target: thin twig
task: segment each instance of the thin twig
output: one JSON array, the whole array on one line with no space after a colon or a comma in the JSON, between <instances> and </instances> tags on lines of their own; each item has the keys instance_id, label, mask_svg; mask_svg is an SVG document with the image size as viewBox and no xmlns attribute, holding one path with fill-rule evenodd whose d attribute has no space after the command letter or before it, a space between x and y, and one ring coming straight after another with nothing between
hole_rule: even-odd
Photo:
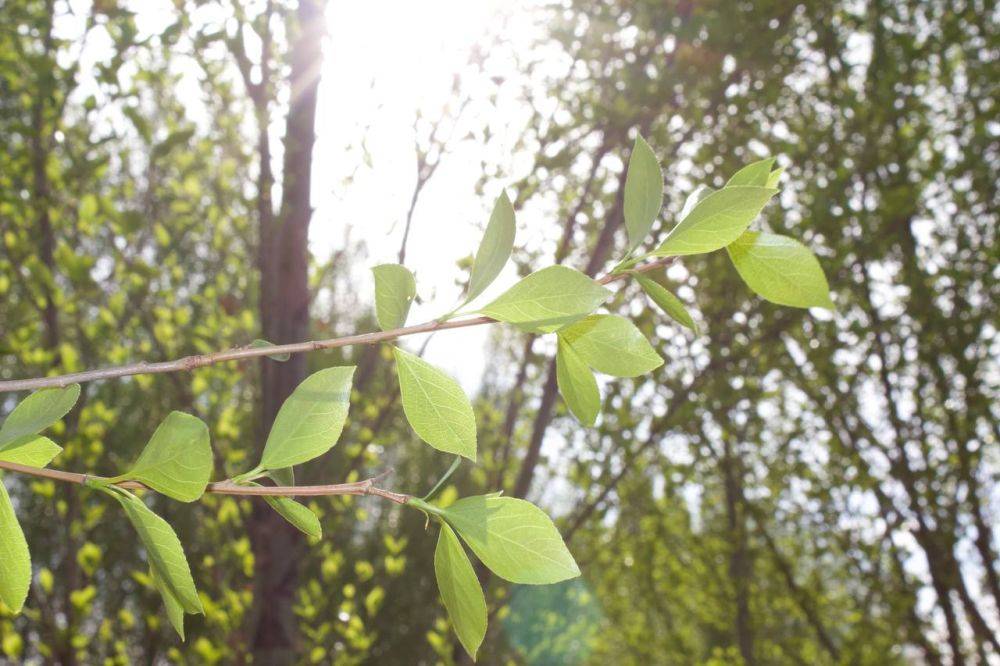
<instances>
[{"instance_id":1,"label":"thin twig","mask_svg":"<svg viewBox=\"0 0 1000 666\"><path fill-rule=\"evenodd\" d=\"M374 477L361 481L339 484L300 486L254 486L235 484L229 481L221 481L208 484L204 493L224 495L286 497L346 496L360 496L375 495L402 505L408 503L410 496L379 488L374 484L392 472L389 470ZM90 475L52 469L33 467L11 462L0 461L0 468L27 475L63 482L83 485L102 478ZM124 481L112 485L131 490L153 490L144 484L134 481Z\"/></svg>"},{"instance_id":2,"label":"thin twig","mask_svg":"<svg viewBox=\"0 0 1000 666\"><path fill-rule=\"evenodd\" d=\"M436 321L384 331L368 333L329 339L260 347L243 347L201 355L189 356L179 359L154 363L144 362L40 378L0 381L0 393L55 387L64 387L74 383L139 375L159 374L184 371L224 362L282 354L295 354L321 350L386 342L412 335L496 323L494 318L481 316L472 318L440 322ZM675 258L666 257L630 268L630 273L646 272L669 265ZM606 284L629 277L627 273L611 273L597 280L601 284Z\"/></svg>"}]
</instances>

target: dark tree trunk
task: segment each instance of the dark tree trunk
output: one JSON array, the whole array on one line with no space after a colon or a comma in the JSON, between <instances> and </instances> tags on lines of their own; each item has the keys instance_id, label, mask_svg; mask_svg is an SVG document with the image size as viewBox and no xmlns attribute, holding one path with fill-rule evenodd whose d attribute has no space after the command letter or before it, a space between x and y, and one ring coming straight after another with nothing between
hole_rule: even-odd
<instances>
[{"instance_id":1,"label":"dark tree trunk","mask_svg":"<svg viewBox=\"0 0 1000 666\"><path fill-rule=\"evenodd\" d=\"M305 340L309 337L308 232L311 215L311 175L317 91L322 60L323 3L316 0L300 0L296 15L298 30L292 38L290 85L291 95L284 144L283 192L280 216L269 216L269 191L259 193L266 206L260 220L259 270L260 274L260 309L263 337L277 344ZM298 564L304 544L300 534L263 503L255 503L249 528L255 559L254 613L251 622L254 663L271 664L292 663L295 658L296 634L293 607L298 575ZM296 355L284 363L261 360L261 402L260 409L262 433L267 433L282 403L307 374L306 356ZM269 171L265 163L261 172Z\"/></svg>"}]
</instances>

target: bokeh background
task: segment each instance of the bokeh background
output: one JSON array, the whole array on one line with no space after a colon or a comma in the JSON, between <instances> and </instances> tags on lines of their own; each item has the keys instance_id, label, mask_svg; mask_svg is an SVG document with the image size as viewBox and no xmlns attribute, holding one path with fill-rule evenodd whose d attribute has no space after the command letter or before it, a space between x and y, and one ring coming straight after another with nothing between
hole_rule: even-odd
<instances>
[{"instance_id":1,"label":"bokeh background","mask_svg":"<svg viewBox=\"0 0 1000 666\"><path fill-rule=\"evenodd\" d=\"M432 317L454 305L494 199L505 187L517 207L518 248L493 292L553 261L598 273L623 252L621 187L635 131L646 136L664 165L666 204L657 228L666 231L697 184L719 186L744 163L771 155L787 168L782 193L758 224L803 240L818 255L830 280L837 313L779 308L751 295L721 253L684 259L663 277L696 314L698 335L674 325L629 290L620 296L667 362L648 377L603 382L604 413L595 429L581 430L556 394L550 341L496 326L447 332L405 343L461 380L478 408L480 465L461 467L444 497L500 490L531 499L554 515L584 575L559 587L517 587L483 576L493 620L479 659L484 664L1000 664L1000 586L997 533L1000 504L1000 342L998 338L998 10L993 2L954 0L600 0L544 2L285 0L0 0L0 378L16 378L194 354L269 339L323 338L375 329L370 265L402 260L417 273L420 302L410 321ZM206 605L205 617L189 617L186 644L171 634L128 523L88 490L6 475L34 557L34 586L22 617L0 611L0 656L10 663L201 663L450 664L465 660L437 596L432 564L434 543L419 514L368 498L315 500L327 536L309 544L252 501L210 497L195 506L150 500L180 532ZM247 469L284 379L333 364L359 364L349 426L335 452L299 470L300 481L343 481L394 468L390 488L423 493L451 462L417 441L405 424L386 348L314 353L286 365L245 363L89 384L56 438L67 447L54 466L102 474L124 468L170 409L191 411L211 425L218 478ZM17 396L1 396L2 415Z\"/></svg>"}]
</instances>

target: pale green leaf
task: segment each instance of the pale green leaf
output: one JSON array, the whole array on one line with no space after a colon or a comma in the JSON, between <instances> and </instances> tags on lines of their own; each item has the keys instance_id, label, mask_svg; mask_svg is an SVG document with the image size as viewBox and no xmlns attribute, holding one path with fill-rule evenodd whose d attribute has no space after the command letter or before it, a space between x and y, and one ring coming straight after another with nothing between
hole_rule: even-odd
<instances>
[{"instance_id":1,"label":"pale green leaf","mask_svg":"<svg viewBox=\"0 0 1000 666\"><path fill-rule=\"evenodd\" d=\"M272 496L264 496L265 501L282 517L306 535L317 539L322 537L322 529L319 519L310 508L288 497Z\"/></svg>"},{"instance_id":2,"label":"pale green leaf","mask_svg":"<svg viewBox=\"0 0 1000 666\"><path fill-rule=\"evenodd\" d=\"M742 168L733 175L726 184L726 187L737 186L753 186L766 187L768 179L772 166L775 162L775 158L766 158L752 163Z\"/></svg>"},{"instance_id":3,"label":"pale green leaf","mask_svg":"<svg viewBox=\"0 0 1000 666\"><path fill-rule=\"evenodd\" d=\"M597 383L592 371L567 342L559 337L556 363L558 388L570 410L583 425L588 426L593 425L600 410L601 400Z\"/></svg>"},{"instance_id":4,"label":"pale green leaf","mask_svg":"<svg viewBox=\"0 0 1000 666\"><path fill-rule=\"evenodd\" d=\"M397 264L384 264L372 268L375 281L376 317L381 330L389 330L402 327L405 323L410 307L416 295L416 284L413 274L404 266Z\"/></svg>"},{"instance_id":5,"label":"pale green leaf","mask_svg":"<svg viewBox=\"0 0 1000 666\"><path fill-rule=\"evenodd\" d=\"M747 232L727 248L730 257L740 276L751 289L763 298L776 304L801 308L818 307L834 310L834 306L830 298L827 280L817 259L809 249L798 241L785 236L763 232Z\"/></svg>"},{"instance_id":6,"label":"pale green leaf","mask_svg":"<svg viewBox=\"0 0 1000 666\"><path fill-rule=\"evenodd\" d=\"M482 562L497 575L511 582L525 584L550 584L578 576L581 572L552 521L542 510L527 501L510 497L477 496L459 500L440 512Z\"/></svg>"},{"instance_id":7,"label":"pale green leaf","mask_svg":"<svg viewBox=\"0 0 1000 666\"><path fill-rule=\"evenodd\" d=\"M114 482L129 480L137 481L167 496L182 502L193 502L202 496L211 476L213 460L208 427L198 418L182 412L173 411L160 423L137 460L129 471L112 480Z\"/></svg>"},{"instance_id":8,"label":"pale green leaf","mask_svg":"<svg viewBox=\"0 0 1000 666\"><path fill-rule=\"evenodd\" d=\"M64 388L44 389L31 394L17 405L0 427L0 451L6 448L14 441L30 435L34 435L53 424L67 414L77 401L80 393L80 384L73 384Z\"/></svg>"},{"instance_id":9,"label":"pale green leaf","mask_svg":"<svg viewBox=\"0 0 1000 666\"><path fill-rule=\"evenodd\" d=\"M464 648L475 662L477 652L485 636L487 625L487 608L483 592L471 563L456 535L447 524L442 524L434 556L434 567L439 590L455 632Z\"/></svg>"},{"instance_id":10,"label":"pale green leaf","mask_svg":"<svg viewBox=\"0 0 1000 666\"><path fill-rule=\"evenodd\" d=\"M106 487L101 489L115 498L122 506L145 547L150 564L155 574L174 596L186 613L195 614L203 613L203 609L182 545L174 531L168 523L152 511L135 495L116 487Z\"/></svg>"},{"instance_id":11,"label":"pale green leaf","mask_svg":"<svg viewBox=\"0 0 1000 666\"><path fill-rule=\"evenodd\" d=\"M347 418L354 366L327 368L310 375L295 389L279 410L266 442L260 465L264 470L274 470L301 464L327 452L335 445L342 431Z\"/></svg>"},{"instance_id":12,"label":"pale green leaf","mask_svg":"<svg viewBox=\"0 0 1000 666\"><path fill-rule=\"evenodd\" d=\"M647 236L662 206L663 194L663 178L659 163L653 151L642 137L637 135L627 170L624 195L624 220L629 241L628 250L630 251L639 245Z\"/></svg>"},{"instance_id":13,"label":"pale green leaf","mask_svg":"<svg viewBox=\"0 0 1000 666\"><path fill-rule=\"evenodd\" d=\"M765 187L772 188L776 188L784 171L784 167L778 167L772 171L769 175L765 184Z\"/></svg>"},{"instance_id":14,"label":"pale green leaf","mask_svg":"<svg viewBox=\"0 0 1000 666\"><path fill-rule=\"evenodd\" d=\"M635 377L646 373L662 365L663 361L639 330L629 319L616 315L592 315L559 331L559 335L580 357L590 367L605 374L620 377Z\"/></svg>"},{"instance_id":15,"label":"pale green leaf","mask_svg":"<svg viewBox=\"0 0 1000 666\"><path fill-rule=\"evenodd\" d=\"M652 254L658 256L676 256L706 253L722 248L738 238L747 228L752 220L758 216L764 206L777 191L776 189L750 186L725 187L708 195L670 232L665 240Z\"/></svg>"},{"instance_id":16,"label":"pale green leaf","mask_svg":"<svg viewBox=\"0 0 1000 666\"><path fill-rule=\"evenodd\" d=\"M636 278L644 291L666 314L679 323L697 333L697 326L690 314L679 298L653 279L637 274Z\"/></svg>"},{"instance_id":17,"label":"pale green leaf","mask_svg":"<svg viewBox=\"0 0 1000 666\"><path fill-rule=\"evenodd\" d=\"M0 453L0 461L8 462L35 467L46 467L63 449L47 437L39 436L30 439L22 438Z\"/></svg>"},{"instance_id":18,"label":"pale green leaf","mask_svg":"<svg viewBox=\"0 0 1000 666\"><path fill-rule=\"evenodd\" d=\"M179 600L165 583L156 573L154 569L150 567L150 577L154 586L161 596L169 622L175 630L183 642L185 640L184 621L184 609Z\"/></svg>"},{"instance_id":19,"label":"pale green leaf","mask_svg":"<svg viewBox=\"0 0 1000 666\"><path fill-rule=\"evenodd\" d=\"M5 488L0 481L0 600L15 614L20 612L26 599L31 580L31 566L30 555L24 535L15 515L12 504Z\"/></svg>"},{"instance_id":20,"label":"pale green leaf","mask_svg":"<svg viewBox=\"0 0 1000 666\"><path fill-rule=\"evenodd\" d=\"M506 193L502 192L496 202L476 255L472 269L467 296L464 302L468 303L481 294L498 276L509 258L513 248L515 233L514 209Z\"/></svg>"},{"instance_id":21,"label":"pale green leaf","mask_svg":"<svg viewBox=\"0 0 1000 666\"><path fill-rule=\"evenodd\" d=\"M252 348L266 348L275 346L274 344L266 340L260 339L255 339L249 346ZM267 355L267 358L279 362L284 362L289 360L291 356L289 353L278 353L276 354L271 354Z\"/></svg>"},{"instance_id":22,"label":"pale green leaf","mask_svg":"<svg viewBox=\"0 0 1000 666\"><path fill-rule=\"evenodd\" d=\"M703 184L697 186L688 196L682 209L679 216L683 220L694 208L702 200L715 191L714 189Z\"/></svg>"},{"instance_id":23,"label":"pale green leaf","mask_svg":"<svg viewBox=\"0 0 1000 666\"><path fill-rule=\"evenodd\" d=\"M279 486L295 486L295 479L294 468L289 467L287 468L283 468L270 470L267 475Z\"/></svg>"},{"instance_id":24,"label":"pale green leaf","mask_svg":"<svg viewBox=\"0 0 1000 666\"><path fill-rule=\"evenodd\" d=\"M610 291L579 271L560 265L555 265L538 271L527 276L481 310L482 314L532 332L548 332L584 317L605 302L611 295Z\"/></svg>"},{"instance_id":25,"label":"pale green leaf","mask_svg":"<svg viewBox=\"0 0 1000 666\"><path fill-rule=\"evenodd\" d=\"M475 416L470 402L461 387L455 380L422 359L398 348L394 348L404 414L413 429L420 438L435 449L463 456L475 462L477 454L477 440Z\"/></svg>"}]
</instances>

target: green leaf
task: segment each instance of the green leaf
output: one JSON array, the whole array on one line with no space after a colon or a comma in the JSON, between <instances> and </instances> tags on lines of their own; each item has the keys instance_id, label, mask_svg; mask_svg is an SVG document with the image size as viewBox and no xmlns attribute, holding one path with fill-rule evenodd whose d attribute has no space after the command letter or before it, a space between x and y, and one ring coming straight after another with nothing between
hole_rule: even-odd
<instances>
[{"instance_id":1,"label":"green leaf","mask_svg":"<svg viewBox=\"0 0 1000 666\"><path fill-rule=\"evenodd\" d=\"M771 188L776 188L784 171L784 167L778 167L772 171L769 175L765 184L766 187Z\"/></svg>"},{"instance_id":2,"label":"green leaf","mask_svg":"<svg viewBox=\"0 0 1000 666\"><path fill-rule=\"evenodd\" d=\"M475 416L470 402L461 387L455 380L422 359L396 347L394 351L404 413L412 428L420 438L435 449L465 457L475 462L477 455L477 440Z\"/></svg>"},{"instance_id":3,"label":"green leaf","mask_svg":"<svg viewBox=\"0 0 1000 666\"><path fill-rule=\"evenodd\" d=\"M322 529L319 519L310 508L288 497L270 496L264 496L265 501L286 520L308 536L318 539L322 537Z\"/></svg>"},{"instance_id":4,"label":"green leaf","mask_svg":"<svg viewBox=\"0 0 1000 666\"><path fill-rule=\"evenodd\" d=\"M298 386L280 408L266 442L260 465L265 470L275 470L300 464L313 459L330 450L336 443L342 431L347 418L354 366L327 368L310 375Z\"/></svg>"},{"instance_id":5,"label":"green leaf","mask_svg":"<svg viewBox=\"0 0 1000 666\"><path fill-rule=\"evenodd\" d=\"M410 307L416 295L416 284L413 274L404 266L397 264L384 264L372 268L375 280L376 316L379 325L382 330L389 330L402 327L405 323Z\"/></svg>"},{"instance_id":6,"label":"green leaf","mask_svg":"<svg viewBox=\"0 0 1000 666\"><path fill-rule=\"evenodd\" d=\"M4 450L0 454L0 461L9 462L35 467L46 467L63 449L47 437L39 436L31 439L23 438Z\"/></svg>"},{"instance_id":7,"label":"green leaf","mask_svg":"<svg viewBox=\"0 0 1000 666\"><path fill-rule=\"evenodd\" d=\"M16 406L0 427L0 450L7 448L15 441L27 436L36 434L53 424L67 414L77 401L80 393L80 384L73 384L64 388L44 389L31 394Z\"/></svg>"},{"instance_id":8,"label":"green leaf","mask_svg":"<svg viewBox=\"0 0 1000 666\"><path fill-rule=\"evenodd\" d=\"M514 209L506 193L504 191L497 200L474 260L467 295L463 305L471 301L481 294L499 275L509 258L513 248L515 233Z\"/></svg>"},{"instance_id":9,"label":"green leaf","mask_svg":"<svg viewBox=\"0 0 1000 666\"><path fill-rule=\"evenodd\" d=\"M552 521L542 510L527 501L510 497L477 496L462 499L439 512L458 533L482 562L497 575L511 582L525 584L550 584L578 576L580 571Z\"/></svg>"},{"instance_id":10,"label":"green leaf","mask_svg":"<svg viewBox=\"0 0 1000 666\"><path fill-rule=\"evenodd\" d=\"M29 550L22 530L14 512L13 507L4 485L0 481L0 600L15 614L19 613L23 607L31 583L31 564Z\"/></svg>"},{"instance_id":11,"label":"green leaf","mask_svg":"<svg viewBox=\"0 0 1000 666\"><path fill-rule=\"evenodd\" d=\"M605 374L620 377L635 377L646 373L662 365L663 361L636 326L626 318L616 315L592 315L559 331L559 336L592 368Z\"/></svg>"},{"instance_id":12,"label":"green leaf","mask_svg":"<svg viewBox=\"0 0 1000 666\"><path fill-rule=\"evenodd\" d=\"M662 206L663 194L663 178L659 163L653 151L642 137L637 135L627 170L624 195L624 218L629 241L628 251L638 246L647 236Z\"/></svg>"},{"instance_id":13,"label":"green leaf","mask_svg":"<svg viewBox=\"0 0 1000 666\"><path fill-rule=\"evenodd\" d=\"M483 308L480 312L499 321L510 323L530 332L548 332L586 316L609 298L611 292L579 271L556 264L528 275L495 300Z\"/></svg>"},{"instance_id":14,"label":"green leaf","mask_svg":"<svg viewBox=\"0 0 1000 666\"><path fill-rule=\"evenodd\" d=\"M249 346L252 348L263 348L277 346L272 343L263 339L255 339ZM291 356L289 353L279 353L277 354L271 354L267 355L267 358L279 362L284 362L289 360Z\"/></svg>"},{"instance_id":15,"label":"green leaf","mask_svg":"<svg viewBox=\"0 0 1000 666\"><path fill-rule=\"evenodd\" d=\"M475 662L477 652L485 636L487 625L487 608L483 592L471 563L456 535L447 524L442 524L434 556L434 567L439 590L455 632L463 646Z\"/></svg>"},{"instance_id":16,"label":"green leaf","mask_svg":"<svg viewBox=\"0 0 1000 666\"><path fill-rule=\"evenodd\" d=\"M290 467L285 468L270 470L267 475L279 486L295 486L295 481L294 468Z\"/></svg>"},{"instance_id":17,"label":"green leaf","mask_svg":"<svg viewBox=\"0 0 1000 666\"><path fill-rule=\"evenodd\" d=\"M726 184L726 187L737 186L753 186L766 187L771 168L775 161L775 158L766 158L752 163L742 168L733 175Z\"/></svg>"},{"instance_id":18,"label":"green leaf","mask_svg":"<svg viewBox=\"0 0 1000 666\"><path fill-rule=\"evenodd\" d=\"M559 390L570 410L583 425L592 427L600 410L601 402L600 394L595 377L588 366L565 340L560 337L558 341L558 347L556 360L557 380Z\"/></svg>"},{"instance_id":19,"label":"green leaf","mask_svg":"<svg viewBox=\"0 0 1000 666\"><path fill-rule=\"evenodd\" d=\"M801 308L818 307L834 310L834 306L830 298L828 283L819 262L810 250L798 241L785 236L763 232L746 232L738 240L727 247L728 254L742 279L755 292L763 298L776 304Z\"/></svg>"},{"instance_id":20,"label":"green leaf","mask_svg":"<svg viewBox=\"0 0 1000 666\"><path fill-rule=\"evenodd\" d=\"M680 299L656 281L637 273L636 278L643 290L666 314L679 323L697 333L697 326L693 319Z\"/></svg>"},{"instance_id":21,"label":"green leaf","mask_svg":"<svg viewBox=\"0 0 1000 666\"><path fill-rule=\"evenodd\" d=\"M105 487L100 489L112 496L121 504L144 546L154 573L173 595L186 613L195 614L203 613L203 608L182 546L175 532L166 521L152 511L135 495L118 487Z\"/></svg>"},{"instance_id":22,"label":"green leaf","mask_svg":"<svg viewBox=\"0 0 1000 666\"><path fill-rule=\"evenodd\" d=\"M705 185L698 185L687 197L679 217L683 219L693 210L696 205L709 195L716 191Z\"/></svg>"},{"instance_id":23,"label":"green leaf","mask_svg":"<svg viewBox=\"0 0 1000 666\"><path fill-rule=\"evenodd\" d=\"M724 247L739 237L777 191L771 188L747 186L725 187L708 195L673 229L664 241L652 254L656 256L677 256L707 253Z\"/></svg>"},{"instance_id":24,"label":"green leaf","mask_svg":"<svg viewBox=\"0 0 1000 666\"><path fill-rule=\"evenodd\" d=\"M167 496L182 502L193 502L202 496L209 481L213 466L213 458L208 427L199 418L174 410L161 422L131 469L127 472L108 481L112 483L128 480L138 481Z\"/></svg>"},{"instance_id":25,"label":"green leaf","mask_svg":"<svg viewBox=\"0 0 1000 666\"><path fill-rule=\"evenodd\" d=\"M161 578L156 574L155 569L150 568L150 577L156 590L159 592L163 600L168 619L182 641L185 641L184 620L184 608L179 600Z\"/></svg>"}]
</instances>

